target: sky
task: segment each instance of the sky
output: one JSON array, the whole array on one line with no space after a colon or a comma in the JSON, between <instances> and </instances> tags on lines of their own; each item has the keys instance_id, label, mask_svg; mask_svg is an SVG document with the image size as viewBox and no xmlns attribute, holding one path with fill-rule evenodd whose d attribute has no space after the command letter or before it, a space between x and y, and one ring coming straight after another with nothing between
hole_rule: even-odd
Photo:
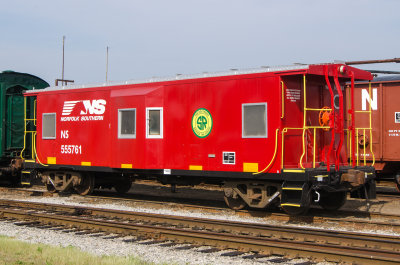
<instances>
[{"instance_id":1,"label":"sky","mask_svg":"<svg viewBox=\"0 0 400 265\"><path fill-rule=\"evenodd\" d=\"M399 44L400 40L400 0L279 0L149 0L145 1L131 0L63 0L16 0L10 1L0 0L0 71L9 70L28 73L41 77L51 84L62 75L62 40L65 35L65 52L64 79L75 80L75 84L101 83L106 81L106 47L109 46L108 67L108 81L116 81L171 76L178 74L190 74L267 66L290 65L294 63L323 63L338 60L344 61L400 58ZM363 69L376 69L400 71L400 64L359 65Z\"/></svg>"}]
</instances>

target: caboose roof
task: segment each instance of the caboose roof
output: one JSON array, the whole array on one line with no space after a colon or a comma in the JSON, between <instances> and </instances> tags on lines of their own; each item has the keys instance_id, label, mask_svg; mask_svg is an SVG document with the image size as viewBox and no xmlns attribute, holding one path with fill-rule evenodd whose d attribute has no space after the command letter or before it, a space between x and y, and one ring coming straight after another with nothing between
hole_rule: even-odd
<instances>
[{"instance_id":1,"label":"caboose roof","mask_svg":"<svg viewBox=\"0 0 400 265\"><path fill-rule=\"evenodd\" d=\"M332 64L294 64L296 65L265 67L256 68L237 70L239 69L232 69L227 71L211 72L206 72L195 74L178 74L174 76L166 77L154 77L145 79L141 79L124 81L115 81L93 84L67 85L69 86L54 86L43 89L39 91L27 91L24 93L33 93L64 90L80 89L85 88L107 87L116 86L135 84L140 84L153 83L174 81L195 79L210 78L230 76L234 76L252 74L257 74L278 72L281 73L288 72L286 73L294 72L298 75L298 71L306 71L310 69L310 66L315 69L315 67L321 67L324 65L334 65ZM346 67L353 68L348 66Z\"/></svg>"}]
</instances>

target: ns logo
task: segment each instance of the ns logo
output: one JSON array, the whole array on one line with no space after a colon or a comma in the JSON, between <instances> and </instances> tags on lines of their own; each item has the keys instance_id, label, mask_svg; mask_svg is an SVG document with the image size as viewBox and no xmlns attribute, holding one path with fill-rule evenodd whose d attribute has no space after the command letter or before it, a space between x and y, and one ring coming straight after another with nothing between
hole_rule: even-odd
<instances>
[{"instance_id":1,"label":"ns logo","mask_svg":"<svg viewBox=\"0 0 400 265\"><path fill-rule=\"evenodd\" d=\"M84 105L85 110L81 110L80 114L83 115L92 114L99 115L104 114L105 110L106 101L102 99L98 99L100 100L91 100L93 101L88 100L84 100L82 101Z\"/></svg>"},{"instance_id":2,"label":"ns logo","mask_svg":"<svg viewBox=\"0 0 400 265\"><path fill-rule=\"evenodd\" d=\"M80 111L80 115L100 115L104 114L105 110L106 100L102 99L98 99L96 100L85 100L69 101L65 101L64 104L62 114L63 116L67 116L71 114L75 107L77 103L82 102L84 108Z\"/></svg>"}]
</instances>

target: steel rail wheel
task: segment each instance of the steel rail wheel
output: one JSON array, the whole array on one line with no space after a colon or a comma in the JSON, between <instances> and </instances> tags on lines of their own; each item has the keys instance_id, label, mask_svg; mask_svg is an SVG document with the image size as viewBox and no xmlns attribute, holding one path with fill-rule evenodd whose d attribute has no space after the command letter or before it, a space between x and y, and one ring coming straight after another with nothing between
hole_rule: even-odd
<instances>
[{"instance_id":1,"label":"steel rail wheel","mask_svg":"<svg viewBox=\"0 0 400 265\"><path fill-rule=\"evenodd\" d=\"M300 207L296 206L282 205L282 208L287 214L295 216L301 215L305 215L308 211L310 207L311 203L311 195L308 191L303 200L303 202Z\"/></svg>"},{"instance_id":2,"label":"steel rail wheel","mask_svg":"<svg viewBox=\"0 0 400 265\"><path fill-rule=\"evenodd\" d=\"M48 192L52 193L56 193L57 191L55 187L54 188L53 184L49 183L51 184L46 184L46 188Z\"/></svg>"},{"instance_id":3,"label":"steel rail wheel","mask_svg":"<svg viewBox=\"0 0 400 265\"><path fill-rule=\"evenodd\" d=\"M395 175L395 180L396 186L398 191L400 192L400 172L397 172L396 177Z\"/></svg>"},{"instance_id":4,"label":"steel rail wheel","mask_svg":"<svg viewBox=\"0 0 400 265\"><path fill-rule=\"evenodd\" d=\"M92 193L94 188L94 179L93 175L88 174L83 176L82 175L82 180L80 184L76 186L74 186L75 191L79 194L82 195L87 195Z\"/></svg>"},{"instance_id":5,"label":"steel rail wheel","mask_svg":"<svg viewBox=\"0 0 400 265\"><path fill-rule=\"evenodd\" d=\"M132 181L128 178L123 178L116 182L114 185L115 190L120 194L124 194L128 192L132 186Z\"/></svg>"},{"instance_id":6,"label":"steel rail wheel","mask_svg":"<svg viewBox=\"0 0 400 265\"><path fill-rule=\"evenodd\" d=\"M232 188L225 188L224 191L224 200L228 207L234 210L239 210L243 209L246 205L245 201L237 194L236 194Z\"/></svg>"},{"instance_id":7,"label":"steel rail wheel","mask_svg":"<svg viewBox=\"0 0 400 265\"><path fill-rule=\"evenodd\" d=\"M321 196L320 199L318 203L323 209L331 211L340 209L346 202L347 200L347 192L345 191L340 191L338 192L320 192Z\"/></svg>"}]
</instances>

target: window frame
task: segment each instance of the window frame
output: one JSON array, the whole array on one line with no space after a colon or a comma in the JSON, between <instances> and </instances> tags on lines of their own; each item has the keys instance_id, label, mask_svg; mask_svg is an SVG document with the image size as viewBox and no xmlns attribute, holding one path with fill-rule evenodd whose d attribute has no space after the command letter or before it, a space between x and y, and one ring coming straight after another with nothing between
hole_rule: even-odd
<instances>
[{"instance_id":1,"label":"window frame","mask_svg":"<svg viewBox=\"0 0 400 265\"><path fill-rule=\"evenodd\" d=\"M136 139L137 129L137 112L136 108L124 108L122 109L118 109L118 139ZM134 134L121 134L122 116L122 112L125 111L132 111L133 109L135 113L134 130Z\"/></svg>"},{"instance_id":2,"label":"window frame","mask_svg":"<svg viewBox=\"0 0 400 265\"><path fill-rule=\"evenodd\" d=\"M243 103L242 106L242 138L268 138L268 109L267 102L260 102L258 103ZM245 125L244 116L245 112L244 110L245 106L255 106L257 105L264 105L265 107L265 135L255 136L245 136Z\"/></svg>"},{"instance_id":3,"label":"window frame","mask_svg":"<svg viewBox=\"0 0 400 265\"><path fill-rule=\"evenodd\" d=\"M147 108L146 109L146 138L151 139L162 139L163 137L163 107L149 107ZM160 112L160 134L158 135L153 135L149 134L149 112L152 110L159 110Z\"/></svg>"},{"instance_id":4,"label":"window frame","mask_svg":"<svg viewBox=\"0 0 400 265\"><path fill-rule=\"evenodd\" d=\"M53 113L42 113L42 139L50 140L55 139L56 139L57 131L57 115L54 111ZM50 136L51 137L46 136L45 138L44 133L44 118L45 116L49 116L50 115L54 115L54 137Z\"/></svg>"}]
</instances>

